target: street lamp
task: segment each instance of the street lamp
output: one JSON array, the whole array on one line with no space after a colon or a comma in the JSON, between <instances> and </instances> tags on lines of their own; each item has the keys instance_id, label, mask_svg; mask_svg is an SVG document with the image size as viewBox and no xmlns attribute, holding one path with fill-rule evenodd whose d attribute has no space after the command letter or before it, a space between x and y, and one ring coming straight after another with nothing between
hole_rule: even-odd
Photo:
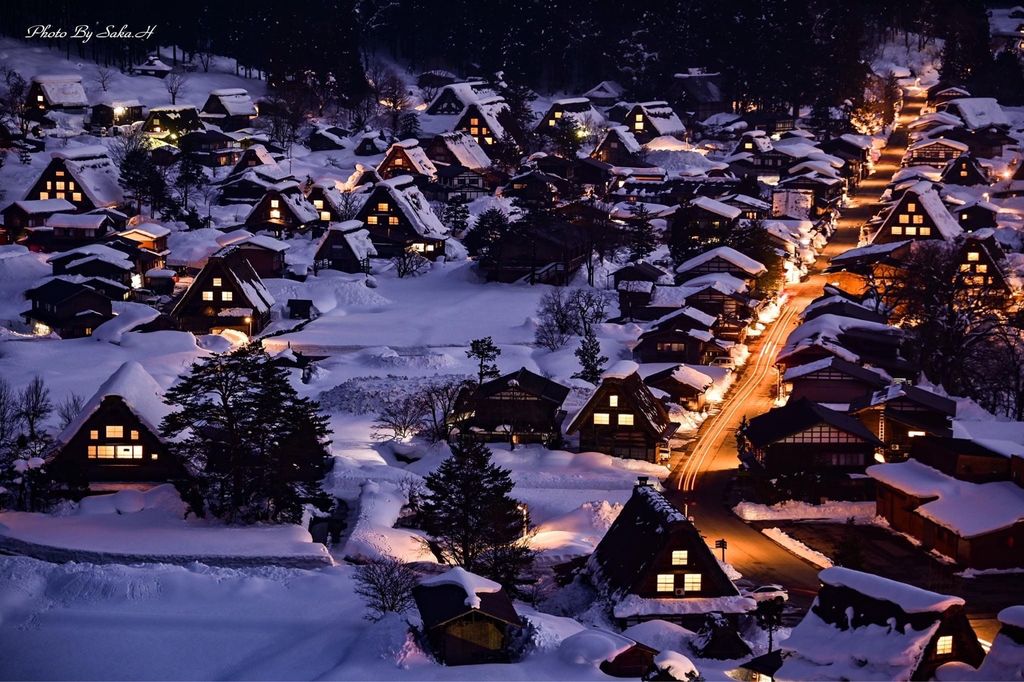
<instances>
[{"instance_id":1,"label":"street lamp","mask_svg":"<svg viewBox=\"0 0 1024 682\"><path fill-rule=\"evenodd\" d=\"M248 325L248 336L251 337L252 335L252 318L251 316L247 316L244 318L244 322Z\"/></svg>"}]
</instances>

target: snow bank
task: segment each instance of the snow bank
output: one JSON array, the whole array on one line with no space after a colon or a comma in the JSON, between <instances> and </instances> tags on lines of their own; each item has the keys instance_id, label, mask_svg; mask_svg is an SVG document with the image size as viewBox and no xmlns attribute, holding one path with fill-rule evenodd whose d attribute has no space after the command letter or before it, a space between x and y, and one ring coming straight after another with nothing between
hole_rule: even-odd
<instances>
[{"instance_id":1,"label":"snow bank","mask_svg":"<svg viewBox=\"0 0 1024 682\"><path fill-rule=\"evenodd\" d=\"M860 518L871 519L876 515L875 502L871 501L858 502L842 501L827 501L819 506L792 499L771 506L745 501L739 503L733 508L733 512L742 519L746 521L811 520L830 520L845 521L850 518Z\"/></svg>"},{"instance_id":2,"label":"snow bank","mask_svg":"<svg viewBox=\"0 0 1024 682\"><path fill-rule=\"evenodd\" d=\"M824 568L828 568L833 565L831 560L823 554L807 546L798 540L788 535L779 528L762 529L762 533L786 549L799 557L804 559L817 566Z\"/></svg>"},{"instance_id":3,"label":"snow bank","mask_svg":"<svg viewBox=\"0 0 1024 682\"><path fill-rule=\"evenodd\" d=\"M478 575L471 573L460 567L455 567L442 574L422 580L421 584L426 586L447 585L453 585L461 588L466 595L465 605L474 609L479 609L481 604L479 595L500 592L502 588L500 584Z\"/></svg>"}]
</instances>

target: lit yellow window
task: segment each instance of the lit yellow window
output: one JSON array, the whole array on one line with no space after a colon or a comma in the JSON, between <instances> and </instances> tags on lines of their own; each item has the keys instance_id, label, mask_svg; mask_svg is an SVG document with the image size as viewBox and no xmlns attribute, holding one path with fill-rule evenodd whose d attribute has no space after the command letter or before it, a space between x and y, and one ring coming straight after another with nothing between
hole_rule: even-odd
<instances>
[{"instance_id":1,"label":"lit yellow window","mask_svg":"<svg viewBox=\"0 0 1024 682\"><path fill-rule=\"evenodd\" d=\"M609 406L612 407L618 407L619 403L617 395L609 395Z\"/></svg>"},{"instance_id":2,"label":"lit yellow window","mask_svg":"<svg viewBox=\"0 0 1024 682\"><path fill-rule=\"evenodd\" d=\"M488 136L484 138L485 144L489 145L492 144L493 144L493 138Z\"/></svg>"},{"instance_id":3,"label":"lit yellow window","mask_svg":"<svg viewBox=\"0 0 1024 682\"><path fill-rule=\"evenodd\" d=\"M960 177L966 178L968 176L968 172L966 169L962 169L960 172Z\"/></svg>"},{"instance_id":4,"label":"lit yellow window","mask_svg":"<svg viewBox=\"0 0 1024 682\"><path fill-rule=\"evenodd\" d=\"M435 250L435 246L432 244L428 244L426 247L426 251L429 252L431 252Z\"/></svg>"},{"instance_id":5,"label":"lit yellow window","mask_svg":"<svg viewBox=\"0 0 1024 682\"><path fill-rule=\"evenodd\" d=\"M124 430L123 426L117 425L107 425L105 428L105 434L106 438L124 438Z\"/></svg>"},{"instance_id":6,"label":"lit yellow window","mask_svg":"<svg viewBox=\"0 0 1024 682\"><path fill-rule=\"evenodd\" d=\"M559 119L562 118L563 112L561 111L554 111L553 115L555 119Z\"/></svg>"},{"instance_id":7,"label":"lit yellow window","mask_svg":"<svg viewBox=\"0 0 1024 682\"><path fill-rule=\"evenodd\" d=\"M39 195L39 199L41 200L45 200L49 198L49 193L45 192L40 192Z\"/></svg>"},{"instance_id":8,"label":"lit yellow window","mask_svg":"<svg viewBox=\"0 0 1024 682\"><path fill-rule=\"evenodd\" d=\"M330 221L330 212L328 211L320 211L320 219L323 221Z\"/></svg>"},{"instance_id":9,"label":"lit yellow window","mask_svg":"<svg viewBox=\"0 0 1024 682\"><path fill-rule=\"evenodd\" d=\"M54 174L58 177L64 177L65 173L63 170L57 170Z\"/></svg>"},{"instance_id":10,"label":"lit yellow window","mask_svg":"<svg viewBox=\"0 0 1024 682\"><path fill-rule=\"evenodd\" d=\"M913 222L915 225L919 225L923 224L924 219L924 215L914 215L913 218Z\"/></svg>"},{"instance_id":11,"label":"lit yellow window","mask_svg":"<svg viewBox=\"0 0 1024 682\"><path fill-rule=\"evenodd\" d=\"M966 221L968 218L968 214L964 213L961 213L960 216L960 220L962 221Z\"/></svg>"},{"instance_id":12,"label":"lit yellow window","mask_svg":"<svg viewBox=\"0 0 1024 682\"><path fill-rule=\"evenodd\" d=\"M46 184L46 189L48 190L52 190L53 188L53 182L51 181L47 181Z\"/></svg>"},{"instance_id":13,"label":"lit yellow window","mask_svg":"<svg viewBox=\"0 0 1024 682\"><path fill-rule=\"evenodd\" d=\"M65 193L63 192L58 192L54 195L59 199L64 199L65 197Z\"/></svg>"},{"instance_id":14,"label":"lit yellow window","mask_svg":"<svg viewBox=\"0 0 1024 682\"><path fill-rule=\"evenodd\" d=\"M377 211L382 212L386 212L389 210L389 206L387 202L380 202L377 206Z\"/></svg>"},{"instance_id":15,"label":"lit yellow window","mask_svg":"<svg viewBox=\"0 0 1024 682\"><path fill-rule=\"evenodd\" d=\"M675 574L657 574L656 588L658 592L673 592L675 585Z\"/></svg>"},{"instance_id":16,"label":"lit yellow window","mask_svg":"<svg viewBox=\"0 0 1024 682\"><path fill-rule=\"evenodd\" d=\"M909 203L908 202L907 207L908 212L913 213L916 211L916 203Z\"/></svg>"},{"instance_id":17,"label":"lit yellow window","mask_svg":"<svg viewBox=\"0 0 1024 682\"><path fill-rule=\"evenodd\" d=\"M960 267L960 272L970 272L971 268L972 267L968 264L961 264Z\"/></svg>"},{"instance_id":18,"label":"lit yellow window","mask_svg":"<svg viewBox=\"0 0 1024 682\"><path fill-rule=\"evenodd\" d=\"M203 291L202 294L202 300L207 301L213 301L214 299L213 292L211 291Z\"/></svg>"},{"instance_id":19,"label":"lit yellow window","mask_svg":"<svg viewBox=\"0 0 1024 682\"><path fill-rule=\"evenodd\" d=\"M634 423L634 416L631 414L617 414L617 425L632 426Z\"/></svg>"},{"instance_id":20,"label":"lit yellow window","mask_svg":"<svg viewBox=\"0 0 1024 682\"><path fill-rule=\"evenodd\" d=\"M634 125L635 130L639 131L643 131L644 126L642 122L638 121Z\"/></svg>"},{"instance_id":21,"label":"lit yellow window","mask_svg":"<svg viewBox=\"0 0 1024 682\"><path fill-rule=\"evenodd\" d=\"M233 300L233 292L229 291L223 291L221 299L222 301L229 302Z\"/></svg>"},{"instance_id":22,"label":"lit yellow window","mask_svg":"<svg viewBox=\"0 0 1024 682\"><path fill-rule=\"evenodd\" d=\"M401 156L396 156L394 159L394 165L398 166L402 166L404 164L404 160Z\"/></svg>"},{"instance_id":23,"label":"lit yellow window","mask_svg":"<svg viewBox=\"0 0 1024 682\"><path fill-rule=\"evenodd\" d=\"M73 201L78 202L82 201L82 194L79 192L73 192L72 197Z\"/></svg>"},{"instance_id":24,"label":"lit yellow window","mask_svg":"<svg viewBox=\"0 0 1024 682\"><path fill-rule=\"evenodd\" d=\"M411 245L414 252L420 253L424 252L426 246L422 243L415 243Z\"/></svg>"},{"instance_id":25,"label":"lit yellow window","mask_svg":"<svg viewBox=\"0 0 1024 682\"><path fill-rule=\"evenodd\" d=\"M97 446L88 446L87 450L87 454L88 458L97 458Z\"/></svg>"},{"instance_id":26,"label":"lit yellow window","mask_svg":"<svg viewBox=\"0 0 1024 682\"><path fill-rule=\"evenodd\" d=\"M319 199L315 199L313 202L314 206L317 210L319 210L323 209L323 200Z\"/></svg>"},{"instance_id":27,"label":"lit yellow window","mask_svg":"<svg viewBox=\"0 0 1024 682\"><path fill-rule=\"evenodd\" d=\"M158 459L158 453L154 453L151 453L151 460L155 460L154 461Z\"/></svg>"},{"instance_id":28,"label":"lit yellow window","mask_svg":"<svg viewBox=\"0 0 1024 682\"><path fill-rule=\"evenodd\" d=\"M895 235L900 235L903 233L903 229L901 226L895 225L891 227L891 233Z\"/></svg>"},{"instance_id":29,"label":"lit yellow window","mask_svg":"<svg viewBox=\"0 0 1024 682\"><path fill-rule=\"evenodd\" d=\"M470 128L470 131L471 135L475 135L473 136L479 135L479 128L474 126Z\"/></svg>"},{"instance_id":30,"label":"lit yellow window","mask_svg":"<svg viewBox=\"0 0 1024 682\"><path fill-rule=\"evenodd\" d=\"M272 199L271 198L270 203L271 208L278 208L280 207L280 203L278 199Z\"/></svg>"},{"instance_id":31,"label":"lit yellow window","mask_svg":"<svg viewBox=\"0 0 1024 682\"><path fill-rule=\"evenodd\" d=\"M131 440L139 440L140 436L139 435L139 431L135 430L131 430L130 432L130 436Z\"/></svg>"},{"instance_id":32,"label":"lit yellow window","mask_svg":"<svg viewBox=\"0 0 1024 682\"><path fill-rule=\"evenodd\" d=\"M603 425L608 425L610 422L610 415L607 413L594 413L593 418L594 424Z\"/></svg>"},{"instance_id":33,"label":"lit yellow window","mask_svg":"<svg viewBox=\"0 0 1024 682\"><path fill-rule=\"evenodd\" d=\"M643 120L643 115L641 114L636 114L635 117L635 121L638 122L642 122Z\"/></svg>"},{"instance_id":34,"label":"lit yellow window","mask_svg":"<svg viewBox=\"0 0 1024 682\"><path fill-rule=\"evenodd\" d=\"M379 223L378 222L377 216L372 215L367 217L367 224L375 225Z\"/></svg>"},{"instance_id":35,"label":"lit yellow window","mask_svg":"<svg viewBox=\"0 0 1024 682\"><path fill-rule=\"evenodd\" d=\"M389 225L398 225L399 223L399 218L396 216L389 216L389 217L388 221Z\"/></svg>"},{"instance_id":36,"label":"lit yellow window","mask_svg":"<svg viewBox=\"0 0 1024 682\"><path fill-rule=\"evenodd\" d=\"M488 128L486 127L481 127L481 134L483 135L487 135L489 132Z\"/></svg>"},{"instance_id":37,"label":"lit yellow window","mask_svg":"<svg viewBox=\"0 0 1024 682\"><path fill-rule=\"evenodd\" d=\"M556 125L556 121L553 119L549 119L548 123L550 127L554 127Z\"/></svg>"},{"instance_id":38,"label":"lit yellow window","mask_svg":"<svg viewBox=\"0 0 1024 682\"><path fill-rule=\"evenodd\" d=\"M930 236L931 232L931 228L926 226L922 226L919 231L920 236Z\"/></svg>"},{"instance_id":39,"label":"lit yellow window","mask_svg":"<svg viewBox=\"0 0 1024 682\"><path fill-rule=\"evenodd\" d=\"M273 220L279 220L281 217L281 213L279 209L271 209L270 214L270 218Z\"/></svg>"},{"instance_id":40,"label":"lit yellow window","mask_svg":"<svg viewBox=\"0 0 1024 682\"><path fill-rule=\"evenodd\" d=\"M90 430L89 434L91 435L89 436L91 440L98 440L99 436L99 431L97 430Z\"/></svg>"},{"instance_id":41,"label":"lit yellow window","mask_svg":"<svg viewBox=\"0 0 1024 682\"><path fill-rule=\"evenodd\" d=\"M972 251L967 253L967 260L970 262L975 262L980 260L980 252Z\"/></svg>"},{"instance_id":42,"label":"lit yellow window","mask_svg":"<svg viewBox=\"0 0 1024 682\"><path fill-rule=\"evenodd\" d=\"M470 124L471 126L475 126L479 125L479 119L474 117L470 119Z\"/></svg>"},{"instance_id":43,"label":"lit yellow window","mask_svg":"<svg viewBox=\"0 0 1024 682\"><path fill-rule=\"evenodd\" d=\"M56 189L61 190L65 190L66 186L65 182L59 180L56 184Z\"/></svg>"},{"instance_id":44,"label":"lit yellow window","mask_svg":"<svg viewBox=\"0 0 1024 682\"><path fill-rule=\"evenodd\" d=\"M952 653L953 649L953 637L950 635L944 635L939 637L936 643L936 655L947 655Z\"/></svg>"},{"instance_id":45,"label":"lit yellow window","mask_svg":"<svg viewBox=\"0 0 1024 682\"><path fill-rule=\"evenodd\" d=\"M906 229L905 234L909 236L916 236L917 232L917 228L912 226L908 226Z\"/></svg>"},{"instance_id":46,"label":"lit yellow window","mask_svg":"<svg viewBox=\"0 0 1024 682\"><path fill-rule=\"evenodd\" d=\"M987 265L985 264L977 264L975 267L975 272L983 274L987 273Z\"/></svg>"},{"instance_id":47,"label":"lit yellow window","mask_svg":"<svg viewBox=\"0 0 1024 682\"><path fill-rule=\"evenodd\" d=\"M898 220L900 224L909 224L910 220L910 216L906 214L900 214Z\"/></svg>"},{"instance_id":48,"label":"lit yellow window","mask_svg":"<svg viewBox=\"0 0 1024 682\"><path fill-rule=\"evenodd\" d=\"M41 102L40 103L44 102L44 96L42 95L37 95L37 102Z\"/></svg>"},{"instance_id":49,"label":"lit yellow window","mask_svg":"<svg viewBox=\"0 0 1024 682\"><path fill-rule=\"evenodd\" d=\"M212 280L212 284L214 287L218 287L222 286L222 278L218 277L214 277Z\"/></svg>"},{"instance_id":50,"label":"lit yellow window","mask_svg":"<svg viewBox=\"0 0 1024 682\"><path fill-rule=\"evenodd\" d=\"M684 566L688 564L688 550L673 550L671 556L671 561L673 566Z\"/></svg>"},{"instance_id":51,"label":"lit yellow window","mask_svg":"<svg viewBox=\"0 0 1024 682\"><path fill-rule=\"evenodd\" d=\"M701 574L697 573L684 575L684 590L687 592L695 592L701 590Z\"/></svg>"}]
</instances>

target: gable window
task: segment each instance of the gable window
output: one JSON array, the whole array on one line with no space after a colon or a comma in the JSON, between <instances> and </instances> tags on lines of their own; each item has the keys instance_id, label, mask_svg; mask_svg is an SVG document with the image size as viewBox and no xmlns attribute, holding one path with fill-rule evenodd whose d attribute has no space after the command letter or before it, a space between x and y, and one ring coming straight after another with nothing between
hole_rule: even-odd
<instances>
[{"instance_id":1,"label":"gable window","mask_svg":"<svg viewBox=\"0 0 1024 682\"><path fill-rule=\"evenodd\" d=\"M975 251L967 252L967 260L971 262L980 261L980 253Z\"/></svg>"},{"instance_id":2,"label":"gable window","mask_svg":"<svg viewBox=\"0 0 1024 682\"><path fill-rule=\"evenodd\" d=\"M900 235L903 233L903 229L901 226L895 225L891 227L891 233L895 235Z\"/></svg>"},{"instance_id":3,"label":"gable window","mask_svg":"<svg viewBox=\"0 0 1024 682\"><path fill-rule=\"evenodd\" d=\"M549 119L548 124L551 128L552 127L556 125L556 121L553 119Z\"/></svg>"},{"instance_id":4,"label":"gable window","mask_svg":"<svg viewBox=\"0 0 1024 682\"><path fill-rule=\"evenodd\" d=\"M213 301L214 299L213 292L211 291L203 291L202 294L202 300L205 301Z\"/></svg>"},{"instance_id":5,"label":"gable window","mask_svg":"<svg viewBox=\"0 0 1024 682\"><path fill-rule=\"evenodd\" d=\"M329 222L331 217L329 211L321 211L320 214L320 218L322 221Z\"/></svg>"},{"instance_id":6,"label":"gable window","mask_svg":"<svg viewBox=\"0 0 1024 682\"><path fill-rule=\"evenodd\" d=\"M73 201L77 202L81 202L82 200L82 194L79 192L74 192L72 195Z\"/></svg>"},{"instance_id":7,"label":"gable window","mask_svg":"<svg viewBox=\"0 0 1024 682\"><path fill-rule=\"evenodd\" d=\"M223 291L221 299L222 301L229 302L233 300L233 292L229 291Z\"/></svg>"},{"instance_id":8,"label":"gable window","mask_svg":"<svg viewBox=\"0 0 1024 682\"><path fill-rule=\"evenodd\" d=\"M218 287L222 286L222 278L218 277L214 277L212 280L212 284L214 287Z\"/></svg>"},{"instance_id":9,"label":"gable window","mask_svg":"<svg viewBox=\"0 0 1024 682\"><path fill-rule=\"evenodd\" d=\"M124 438L124 427L120 425L107 425L105 428L105 438Z\"/></svg>"},{"instance_id":10,"label":"gable window","mask_svg":"<svg viewBox=\"0 0 1024 682\"><path fill-rule=\"evenodd\" d=\"M478 126L479 124L479 119L474 117L470 119L470 125L473 126Z\"/></svg>"},{"instance_id":11,"label":"gable window","mask_svg":"<svg viewBox=\"0 0 1024 682\"><path fill-rule=\"evenodd\" d=\"M99 431L97 430L90 430L89 434L91 435L89 436L91 440L98 440L99 436Z\"/></svg>"},{"instance_id":12,"label":"gable window","mask_svg":"<svg viewBox=\"0 0 1024 682\"><path fill-rule=\"evenodd\" d=\"M281 218L281 213L279 209L271 209L270 214L270 218L273 220L277 220Z\"/></svg>"},{"instance_id":13,"label":"gable window","mask_svg":"<svg viewBox=\"0 0 1024 682\"><path fill-rule=\"evenodd\" d=\"M960 177L966 178L968 176L968 172L965 168L960 171Z\"/></svg>"},{"instance_id":14,"label":"gable window","mask_svg":"<svg viewBox=\"0 0 1024 682\"><path fill-rule=\"evenodd\" d=\"M131 430L130 432L130 436L131 440L139 440L139 431L135 430Z\"/></svg>"},{"instance_id":15,"label":"gable window","mask_svg":"<svg viewBox=\"0 0 1024 682\"><path fill-rule=\"evenodd\" d=\"M609 395L609 406L612 407L618 407L619 403L617 395Z\"/></svg>"},{"instance_id":16,"label":"gable window","mask_svg":"<svg viewBox=\"0 0 1024 682\"><path fill-rule=\"evenodd\" d=\"M394 159L394 165L397 166L401 166L404 164L404 160L401 156L396 156Z\"/></svg>"},{"instance_id":17,"label":"gable window","mask_svg":"<svg viewBox=\"0 0 1024 682\"><path fill-rule=\"evenodd\" d=\"M42 200L46 200L50 197L48 192L40 192L39 195L39 199Z\"/></svg>"},{"instance_id":18,"label":"gable window","mask_svg":"<svg viewBox=\"0 0 1024 682\"><path fill-rule=\"evenodd\" d=\"M673 550L671 556L671 562L673 566L684 566L688 564L688 550Z\"/></svg>"},{"instance_id":19,"label":"gable window","mask_svg":"<svg viewBox=\"0 0 1024 682\"><path fill-rule=\"evenodd\" d=\"M922 236L930 236L931 232L931 228L926 226L922 226L920 229L919 234Z\"/></svg>"},{"instance_id":20,"label":"gable window","mask_svg":"<svg viewBox=\"0 0 1024 682\"><path fill-rule=\"evenodd\" d=\"M387 202L379 202L377 205L377 211L382 212L386 212L390 209Z\"/></svg>"},{"instance_id":21,"label":"gable window","mask_svg":"<svg viewBox=\"0 0 1024 682\"><path fill-rule=\"evenodd\" d=\"M594 413L593 418L593 423L599 425L608 425L610 422L610 415L607 413Z\"/></svg>"},{"instance_id":22,"label":"gable window","mask_svg":"<svg viewBox=\"0 0 1024 682\"><path fill-rule=\"evenodd\" d=\"M657 592L673 592L675 585L675 574L657 574L656 585Z\"/></svg>"},{"instance_id":23,"label":"gable window","mask_svg":"<svg viewBox=\"0 0 1024 682\"><path fill-rule=\"evenodd\" d=\"M909 203L908 202L907 207L908 212L913 213L916 211L916 203Z\"/></svg>"},{"instance_id":24,"label":"gable window","mask_svg":"<svg viewBox=\"0 0 1024 682\"><path fill-rule=\"evenodd\" d=\"M987 265L985 264L979 264L975 266L975 272L983 274L987 273Z\"/></svg>"},{"instance_id":25,"label":"gable window","mask_svg":"<svg viewBox=\"0 0 1024 682\"><path fill-rule=\"evenodd\" d=\"M939 637L936 643L936 655L948 655L953 653L953 637L950 635L944 635Z\"/></svg>"},{"instance_id":26,"label":"gable window","mask_svg":"<svg viewBox=\"0 0 1024 682\"><path fill-rule=\"evenodd\" d=\"M902 224L909 224L910 220L910 216L906 214L903 214L899 215L899 223Z\"/></svg>"},{"instance_id":27,"label":"gable window","mask_svg":"<svg viewBox=\"0 0 1024 682\"><path fill-rule=\"evenodd\" d=\"M683 589L687 592L695 592L701 590L701 574L697 573L689 573L684 575L684 582Z\"/></svg>"},{"instance_id":28,"label":"gable window","mask_svg":"<svg viewBox=\"0 0 1024 682\"><path fill-rule=\"evenodd\" d=\"M271 198L270 203L271 208L278 208L280 207L280 203L278 199L272 199Z\"/></svg>"},{"instance_id":29,"label":"gable window","mask_svg":"<svg viewBox=\"0 0 1024 682\"><path fill-rule=\"evenodd\" d=\"M910 236L915 236L917 233L917 228L911 226L906 228L906 234Z\"/></svg>"},{"instance_id":30,"label":"gable window","mask_svg":"<svg viewBox=\"0 0 1024 682\"><path fill-rule=\"evenodd\" d=\"M617 414L617 424L625 426L632 426L634 423L634 416L631 414Z\"/></svg>"},{"instance_id":31,"label":"gable window","mask_svg":"<svg viewBox=\"0 0 1024 682\"><path fill-rule=\"evenodd\" d=\"M562 118L563 112L561 111L554 111L553 115L555 119L559 119Z\"/></svg>"},{"instance_id":32,"label":"gable window","mask_svg":"<svg viewBox=\"0 0 1024 682\"><path fill-rule=\"evenodd\" d=\"M914 215L913 220L914 225L919 225L923 224L924 220L924 216L922 215Z\"/></svg>"},{"instance_id":33,"label":"gable window","mask_svg":"<svg viewBox=\"0 0 1024 682\"><path fill-rule=\"evenodd\" d=\"M391 225L398 225L399 223L399 218L396 216L389 216L388 220L388 224Z\"/></svg>"},{"instance_id":34,"label":"gable window","mask_svg":"<svg viewBox=\"0 0 1024 682\"><path fill-rule=\"evenodd\" d=\"M378 224L378 220L377 216L372 215L367 217L367 224L375 225Z\"/></svg>"}]
</instances>

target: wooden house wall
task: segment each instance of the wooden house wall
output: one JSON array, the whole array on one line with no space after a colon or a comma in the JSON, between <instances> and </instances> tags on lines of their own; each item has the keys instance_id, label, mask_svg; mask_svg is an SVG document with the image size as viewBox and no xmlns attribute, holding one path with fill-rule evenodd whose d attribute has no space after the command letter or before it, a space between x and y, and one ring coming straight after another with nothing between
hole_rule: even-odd
<instances>
[{"instance_id":1,"label":"wooden house wall","mask_svg":"<svg viewBox=\"0 0 1024 682\"><path fill-rule=\"evenodd\" d=\"M86 212L98 208L81 189L79 184L67 169L63 159L52 159L27 194L27 200L64 199L74 204L78 212Z\"/></svg>"},{"instance_id":2,"label":"wooden house wall","mask_svg":"<svg viewBox=\"0 0 1024 682\"><path fill-rule=\"evenodd\" d=\"M428 633L428 638L435 652L445 665L461 665L508 662L507 641L508 625L475 611L436 627Z\"/></svg>"},{"instance_id":3,"label":"wooden house wall","mask_svg":"<svg viewBox=\"0 0 1024 682\"><path fill-rule=\"evenodd\" d=\"M53 466L57 474L72 477L84 476L88 482L113 481L165 481L180 476L183 472L157 435L151 432L119 396L107 396L96 411L56 456ZM141 447L141 458L102 458L90 454L90 448L118 446ZM122 426L124 436L119 438L107 437L105 426ZM138 438L130 438L133 431L137 432ZM91 438L93 431L98 438Z\"/></svg>"},{"instance_id":4,"label":"wooden house wall","mask_svg":"<svg viewBox=\"0 0 1024 682\"><path fill-rule=\"evenodd\" d=\"M508 388L493 395L475 400L475 413L472 421L474 426L493 432L499 425L510 425L516 433L523 432L551 433L557 430L556 415L560 407L550 401L542 399L525 391Z\"/></svg>"},{"instance_id":5,"label":"wooden house wall","mask_svg":"<svg viewBox=\"0 0 1024 682\"><path fill-rule=\"evenodd\" d=\"M619 384L606 384L599 387L597 396L590 404L592 409L587 413L579 428L580 449L584 451L595 451L628 459L639 459L651 462L658 462L662 448L667 447L664 442L651 436L639 426L644 418L632 401L628 393L622 390ZM622 414L633 414L634 426L618 425L618 416ZM594 413L609 414L609 424L595 424ZM609 397L614 394L618 399L618 407L611 407Z\"/></svg>"},{"instance_id":6,"label":"wooden house wall","mask_svg":"<svg viewBox=\"0 0 1024 682\"><path fill-rule=\"evenodd\" d=\"M418 234L413 228L409 220L398 207L387 192L382 189L375 189L365 202L356 217L368 231L372 242L380 258L387 258L397 256L409 247L414 248L429 260L434 260L444 255L444 241L440 239L427 239Z\"/></svg>"},{"instance_id":7,"label":"wooden house wall","mask_svg":"<svg viewBox=\"0 0 1024 682\"><path fill-rule=\"evenodd\" d=\"M218 312L223 309L242 308L250 307L250 303L240 288L236 286L234 278L227 275L224 266L207 266L197 276L185 295L188 299L183 309L174 311L182 330L198 333L211 333L215 330L234 329L249 334L257 334L269 321L269 311L263 314L254 310L250 316L252 322L246 323L242 317L229 317L219 316ZM212 292L212 300L203 300L203 292ZM224 292L230 292L230 300L224 300ZM220 279L220 285L213 284L216 278Z\"/></svg>"},{"instance_id":8,"label":"wooden house wall","mask_svg":"<svg viewBox=\"0 0 1024 682\"><path fill-rule=\"evenodd\" d=\"M848 403L864 397L873 391L874 387L860 380L833 370L823 370L796 378L789 382L791 384L790 399L806 398L814 402L823 403Z\"/></svg>"}]
</instances>

